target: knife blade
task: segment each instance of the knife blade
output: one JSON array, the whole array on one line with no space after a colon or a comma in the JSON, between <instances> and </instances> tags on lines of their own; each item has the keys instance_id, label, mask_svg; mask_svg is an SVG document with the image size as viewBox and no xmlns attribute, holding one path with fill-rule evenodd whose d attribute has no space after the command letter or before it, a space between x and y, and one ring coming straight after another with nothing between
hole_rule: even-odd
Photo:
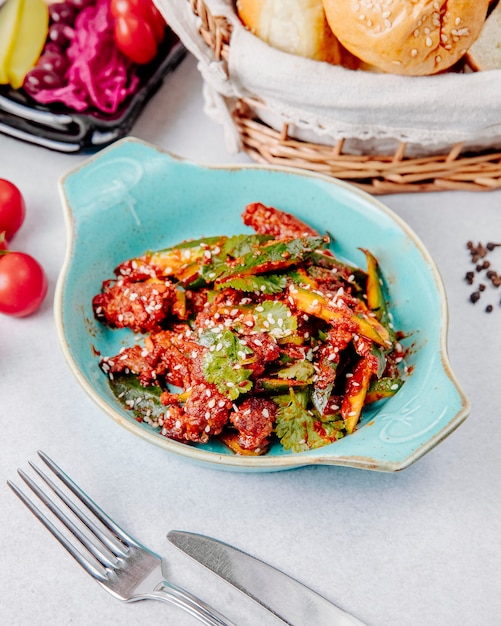
<instances>
[{"instance_id":1,"label":"knife blade","mask_svg":"<svg viewBox=\"0 0 501 626\"><path fill-rule=\"evenodd\" d=\"M172 530L167 533L168 540L176 547L263 606L277 617L290 626L363 626L362 622L295 579L263 561L219 540L199 534L184 531Z\"/></svg>"}]
</instances>

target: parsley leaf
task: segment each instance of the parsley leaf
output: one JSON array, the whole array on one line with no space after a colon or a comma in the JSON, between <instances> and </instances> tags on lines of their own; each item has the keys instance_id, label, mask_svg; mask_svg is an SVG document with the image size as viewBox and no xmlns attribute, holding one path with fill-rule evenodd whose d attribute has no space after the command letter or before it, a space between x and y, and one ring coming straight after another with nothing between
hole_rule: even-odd
<instances>
[{"instance_id":1,"label":"parsley leaf","mask_svg":"<svg viewBox=\"0 0 501 626\"><path fill-rule=\"evenodd\" d=\"M141 384L136 376L132 374L115 374L113 378L109 381L112 392L115 396L125 408L132 411L138 421L146 421L153 427L158 427L158 420L164 417L166 408L160 402L160 396L162 392L159 386L154 385L146 387Z\"/></svg>"},{"instance_id":2,"label":"parsley leaf","mask_svg":"<svg viewBox=\"0 0 501 626\"><path fill-rule=\"evenodd\" d=\"M254 251L254 250L258 249L265 243L274 237L270 235L264 235L254 234L252 235L236 235L228 238L225 243L222 250L225 255L235 258L239 258Z\"/></svg>"},{"instance_id":3,"label":"parsley leaf","mask_svg":"<svg viewBox=\"0 0 501 626\"><path fill-rule=\"evenodd\" d=\"M221 289L232 288L238 290L247 292L262 293L271 295L282 292L285 288L287 284L287 276L278 274L270 274L257 276L238 276L217 284L216 289Z\"/></svg>"},{"instance_id":4,"label":"parsley leaf","mask_svg":"<svg viewBox=\"0 0 501 626\"><path fill-rule=\"evenodd\" d=\"M293 316L290 310L285 304L275 301L267 300L254 308L255 325L254 330L268 333L276 338L280 338L289 336L297 330L297 318Z\"/></svg>"},{"instance_id":5,"label":"parsley leaf","mask_svg":"<svg viewBox=\"0 0 501 626\"><path fill-rule=\"evenodd\" d=\"M237 263L230 265L226 265L226 270L218 274L219 278L228 278L232 276L253 275L265 273L275 269L284 269L301 263L313 253L313 251L324 244L323 238L317 237L307 237L294 239L289 241L279 240L264 246L255 247L237 259Z\"/></svg>"},{"instance_id":6,"label":"parsley leaf","mask_svg":"<svg viewBox=\"0 0 501 626\"><path fill-rule=\"evenodd\" d=\"M232 400L236 400L241 394L246 393L252 388L253 383L249 379L253 371L244 367L249 362L249 357L253 356L253 351L247 346L241 343L237 335L227 328L224 332L205 331L200 338L200 342L210 349L205 354L202 361L202 371L207 382L215 384L219 392Z\"/></svg>"},{"instance_id":7,"label":"parsley leaf","mask_svg":"<svg viewBox=\"0 0 501 626\"><path fill-rule=\"evenodd\" d=\"M228 276L239 274L233 271L234 263L235 259L241 259L242 257L255 255L257 250L271 238L269 235L259 235L238 235L226 238L222 246L211 247L209 260L203 264L200 270L201 277L208 283L213 282L222 276Z\"/></svg>"},{"instance_id":8,"label":"parsley leaf","mask_svg":"<svg viewBox=\"0 0 501 626\"><path fill-rule=\"evenodd\" d=\"M320 447L337 440L344 435L344 421L336 415L320 416L313 411L307 409L308 399L308 394L303 392L296 393L291 389L287 404L280 403L276 416L276 433L281 443L285 449L299 452Z\"/></svg>"},{"instance_id":9,"label":"parsley leaf","mask_svg":"<svg viewBox=\"0 0 501 626\"><path fill-rule=\"evenodd\" d=\"M312 363L306 360L302 360L294 363L288 367L280 370L276 373L278 377L284 379L295 379L302 382L312 382L312 379L315 373L314 367Z\"/></svg>"}]
</instances>

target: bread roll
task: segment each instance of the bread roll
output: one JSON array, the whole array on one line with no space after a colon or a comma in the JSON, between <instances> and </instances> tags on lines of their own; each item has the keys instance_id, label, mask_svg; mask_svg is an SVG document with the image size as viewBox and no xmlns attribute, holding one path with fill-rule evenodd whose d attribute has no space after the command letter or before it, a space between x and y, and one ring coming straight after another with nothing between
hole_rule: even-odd
<instances>
[{"instance_id":1,"label":"bread roll","mask_svg":"<svg viewBox=\"0 0 501 626\"><path fill-rule=\"evenodd\" d=\"M455 64L466 52L477 37L484 23L490 0L323 0L327 20L334 34L347 49L365 62L386 72L409 75L428 75L443 71Z\"/></svg>"},{"instance_id":2,"label":"bread roll","mask_svg":"<svg viewBox=\"0 0 501 626\"><path fill-rule=\"evenodd\" d=\"M501 2L494 9L487 19L477 39L470 48L467 54L467 60L471 68L478 71L497 69L501 69Z\"/></svg>"},{"instance_id":3,"label":"bread roll","mask_svg":"<svg viewBox=\"0 0 501 626\"><path fill-rule=\"evenodd\" d=\"M270 45L280 50L305 57L337 64L341 62L342 51L337 40L332 33L326 21L322 0L237 0L237 12L242 22L258 37Z\"/></svg>"}]
</instances>

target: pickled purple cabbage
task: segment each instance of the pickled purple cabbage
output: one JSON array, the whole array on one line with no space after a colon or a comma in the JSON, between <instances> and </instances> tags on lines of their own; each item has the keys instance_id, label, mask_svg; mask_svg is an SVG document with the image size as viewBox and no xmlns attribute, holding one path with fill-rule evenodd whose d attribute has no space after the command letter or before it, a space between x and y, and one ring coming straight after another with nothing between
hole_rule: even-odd
<instances>
[{"instance_id":1,"label":"pickled purple cabbage","mask_svg":"<svg viewBox=\"0 0 501 626\"><path fill-rule=\"evenodd\" d=\"M117 49L114 38L114 19L110 11L109 0L97 0L95 5L86 7L80 11L75 21L71 42L65 51L70 65L64 77L65 85L54 89L42 89L32 97L41 104L61 102L71 109L80 112L93 108L107 114L114 114L121 104L137 87L139 79L132 64Z\"/></svg>"}]
</instances>

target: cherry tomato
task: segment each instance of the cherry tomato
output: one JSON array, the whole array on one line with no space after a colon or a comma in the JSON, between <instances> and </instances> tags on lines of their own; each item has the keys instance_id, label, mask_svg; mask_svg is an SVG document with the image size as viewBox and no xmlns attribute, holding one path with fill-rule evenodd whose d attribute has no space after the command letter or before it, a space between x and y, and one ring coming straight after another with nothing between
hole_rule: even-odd
<instances>
[{"instance_id":1,"label":"cherry tomato","mask_svg":"<svg viewBox=\"0 0 501 626\"><path fill-rule=\"evenodd\" d=\"M9 181L4 179L0 179L0 232L5 232L5 239L9 242L19 229L24 221L25 215L25 203L20 191L14 184Z\"/></svg>"},{"instance_id":2,"label":"cherry tomato","mask_svg":"<svg viewBox=\"0 0 501 626\"><path fill-rule=\"evenodd\" d=\"M136 17L140 17L148 21L152 15L151 8L152 4L150 0L111 0L110 5L111 14L116 18L123 16L125 17L133 13Z\"/></svg>"},{"instance_id":3,"label":"cherry tomato","mask_svg":"<svg viewBox=\"0 0 501 626\"><path fill-rule=\"evenodd\" d=\"M165 33L165 29L166 23L163 16L155 5L151 2L151 12L152 16L150 20L150 25L152 26L158 45L163 41Z\"/></svg>"},{"instance_id":4,"label":"cherry tomato","mask_svg":"<svg viewBox=\"0 0 501 626\"><path fill-rule=\"evenodd\" d=\"M115 39L117 46L124 55L134 62L140 64L145 64L153 60L157 52L157 43L151 26L145 21L132 15L122 16L117 19L115 25Z\"/></svg>"},{"instance_id":5,"label":"cherry tomato","mask_svg":"<svg viewBox=\"0 0 501 626\"><path fill-rule=\"evenodd\" d=\"M45 272L36 259L29 255L21 252L8 252L0 255L0 312L15 317L25 317L35 312L41 305L46 295L48 287L48 281Z\"/></svg>"},{"instance_id":6,"label":"cherry tomato","mask_svg":"<svg viewBox=\"0 0 501 626\"><path fill-rule=\"evenodd\" d=\"M110 6L112 15L116 18L132 15L140 18L149 23L153 30L158 44L163 40L166 24L163 16L151 0L111 0Z\"/></svg>"}]
</instances>

